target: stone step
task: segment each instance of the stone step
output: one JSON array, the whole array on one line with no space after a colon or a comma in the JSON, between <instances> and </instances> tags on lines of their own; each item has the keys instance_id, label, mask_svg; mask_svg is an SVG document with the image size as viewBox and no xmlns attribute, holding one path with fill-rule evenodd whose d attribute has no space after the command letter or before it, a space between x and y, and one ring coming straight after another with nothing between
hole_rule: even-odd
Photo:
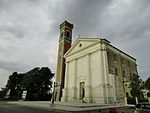
<instances>
[{"instance_id":1,"label":"stone step","mask_svg":"<svg viewBox=\"0 0 150 113\"><path fill-rule=\"evenodd\" d=\"M72 103L83 103L83 100L70 100L67 102Z\"/></svg>"}]
</instances>

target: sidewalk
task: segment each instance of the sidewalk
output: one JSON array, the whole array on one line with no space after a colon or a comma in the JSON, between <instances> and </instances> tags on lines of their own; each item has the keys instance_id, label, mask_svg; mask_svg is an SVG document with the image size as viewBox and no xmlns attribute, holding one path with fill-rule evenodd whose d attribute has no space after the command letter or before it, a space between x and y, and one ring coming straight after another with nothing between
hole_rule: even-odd
<instances>
[{"instance_id":1,"label":"sidewalk","mask_svg":"<svg viewBox=\"0 0 150 113\"><path fill-rule=\"evenodd\" d=\"M89 112L94 113L94 112L96 113L100 111L102 113L109 113L109 108L116 108L117 106L118 112L116 113L122 113L121 111L123 110L124 112L125 113L130 113L126 111L128 110L124 110L125 109L131 109L129 110L133 109L133 106L122 106L116 105L118 106L112 105L105 105L95 104L79 103L70 103L60 102L56 102L53 104L49 101L17 101L19 102L16 101L12 102L7 102L10 104L15 104L31 107L39 108L48 110L52 111L63 112L75 113L79 112L86 113L86 112L91 113Z\"/></svg>"}]
</instances>

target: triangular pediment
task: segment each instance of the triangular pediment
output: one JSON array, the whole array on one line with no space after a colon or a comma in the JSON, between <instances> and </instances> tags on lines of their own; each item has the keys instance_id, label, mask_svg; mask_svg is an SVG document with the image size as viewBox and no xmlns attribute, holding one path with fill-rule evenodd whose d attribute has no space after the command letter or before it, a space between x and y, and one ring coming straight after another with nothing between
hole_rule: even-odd
<instances>
[{"instance_id":1,"label":"triangular pediment","mask_svg":"<svg viewBox=\"0 0 150 113\"><path fill-rule=\"evenodd\" d=\"M66 57L67 56L75 53L82 50L83 49L84 49L94 44L100 40L99 38L78 38L73 44L71 48L68 50L64 56Z\"/></svg>"}]
</instances>

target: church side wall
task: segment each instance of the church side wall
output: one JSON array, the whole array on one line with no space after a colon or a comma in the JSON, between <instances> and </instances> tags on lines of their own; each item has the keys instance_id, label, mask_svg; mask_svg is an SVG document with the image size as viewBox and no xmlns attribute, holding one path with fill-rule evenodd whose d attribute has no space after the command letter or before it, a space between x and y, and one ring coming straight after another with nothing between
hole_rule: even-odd
<instances>
[{"instance_id":1,"label":"church side wall","mask_svg":"<svg viewBox=\"0 0 150 113\"><path fill-rule=\"evenodd\" d=\"M120 58L118 54L120 53L116 53L110 50L108 50L107 55L108 55L108 59L109 71L110 74L114 74L115 84L116 98L116 102L119 103L125 103L123 102L124 98L124 94L125 96L124 92L123 83L121 69ZM116 58L117 59L114 58L115 56Z\"/></svg>"},{"instance_id":2,"label":"church side wall","mask_svg":"<svg viewBox=\"0 0 150 113\"><path fill-rule=\"evenodd\" d=\"M115 84L116 100L116 101L120 103L124 103L124 99L127 93L128 94L130 95L130 90L129 86L130 82L130 79L132 75L137 74L136 62L135 60L130 58L124 54L119 51L118 51L108 48L108 52L107 53L108 59L109 73L112 75L114 75Z\"/></svg>"}]
</instances>

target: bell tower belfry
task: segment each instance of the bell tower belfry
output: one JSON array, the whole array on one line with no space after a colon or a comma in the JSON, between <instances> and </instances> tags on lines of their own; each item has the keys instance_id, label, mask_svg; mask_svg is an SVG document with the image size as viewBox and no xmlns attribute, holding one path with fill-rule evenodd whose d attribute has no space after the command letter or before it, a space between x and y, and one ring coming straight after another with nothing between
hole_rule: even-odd
<instances>
[{"instance_id":1,"label":"bell tower belfry","mask_svg":"<svg viewBox=\"0 0 150 113\"><path fill-rule=\"evenodd\" d=\"M57 101L61 101L62 93L62 89L64 88L65 72L65 61L64 57L63 57L66 52L68 51L71 46L72 38L72 34L73 24L70 23L65 20L60 26L60 30L59 43L58 54L57 59L57 63L56 78L56 82L57 84L56 93L57 91L56 96L57 94L56 99Z\"/></svg>"}]
</instances>

